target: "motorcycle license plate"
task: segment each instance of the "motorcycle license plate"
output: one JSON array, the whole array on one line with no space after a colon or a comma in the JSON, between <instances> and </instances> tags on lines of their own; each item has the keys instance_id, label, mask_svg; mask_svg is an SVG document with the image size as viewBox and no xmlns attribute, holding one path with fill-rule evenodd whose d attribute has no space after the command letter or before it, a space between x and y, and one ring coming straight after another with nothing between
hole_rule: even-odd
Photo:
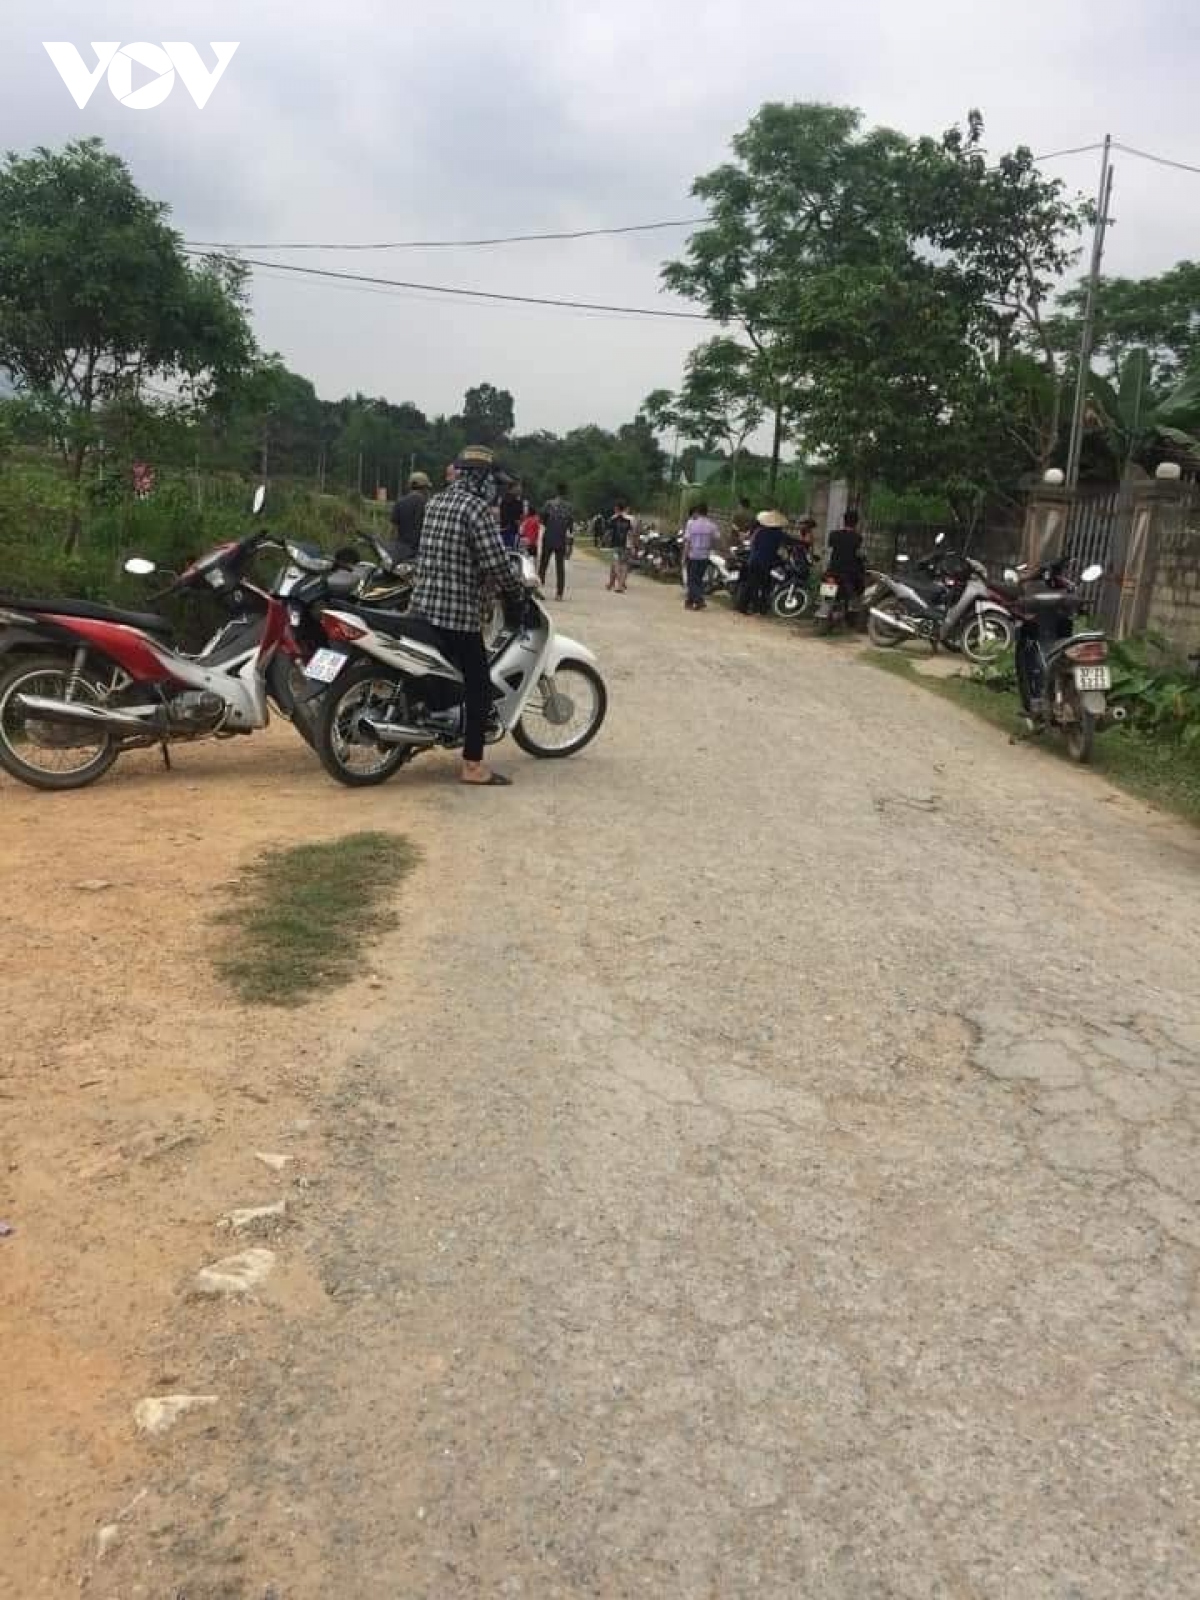
<instances>
[{"instance_id":1,"label":"motorcycle license plate","mask_svg":"<svg viewBox=\"0 0 1200 1600\"><path fill-rule=\"evenodd\" d=\"M306 677L327 684L333 682L348 659L344 654L335 650L324 648L317 651L304 667Z\"/></svg>"},{"instance_id":2,"label":"motorcycle license plate","mask_svg":"<svg viewBox=\"0 0 1200 1600\"><path fill-rule=\"evenodd\" d=\"M1074 677L1076 688L1082 692L1095 691L1108 691L1111 687L1111 670L1106 666L1082 666L1074 668Z\"/></svg>"},{"instance_id":3,"label":"motorcycle license plate","mask_svg":"<svg viewBox=\"0 0 1200 1600\"><path fill-rule=\"evenodd\" d=\"M837 583L823 582L820 588L820 593L823 599L832 599L836 598L838 591Z\"/></svg>"}]
</instances>

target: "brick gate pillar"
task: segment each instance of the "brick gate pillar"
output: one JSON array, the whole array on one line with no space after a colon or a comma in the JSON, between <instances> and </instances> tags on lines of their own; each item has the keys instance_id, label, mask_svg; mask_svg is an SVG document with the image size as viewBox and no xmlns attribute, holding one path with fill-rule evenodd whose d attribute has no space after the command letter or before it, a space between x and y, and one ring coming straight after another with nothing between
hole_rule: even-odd
<instances>
[{"instance_id":1,"label":"brick gate pillar","mask_svg":"<svg viewBox=\"0 0 1200 1600\"><path fill-rule=\"evenodd\" d=\"M1061 555L1065 545L1070 509L1075 500L1074 492L1064 486L1061 472L1052 469L1030 494L1026 506L1021 548L1021 561L1032 567Z\"/></svg>"},{"instance_id":2,"label":"brick gate pillar","mask_svg":"<svg viewBox=\"0 0 1200 1600\"><path fill-rule=\"evenodd\" d=\"M1183 528L1189 492L1180 480L1179 469L1169 464L1160 468L1156 479L1136 482L1131 489L1131 509L1125 548L1116 564L1120 587L1113 633L1119 640L1144 631L1147 626L1158 572L1160 551L1164 543L1178 540Z\"/></svg>"}]
</instances>

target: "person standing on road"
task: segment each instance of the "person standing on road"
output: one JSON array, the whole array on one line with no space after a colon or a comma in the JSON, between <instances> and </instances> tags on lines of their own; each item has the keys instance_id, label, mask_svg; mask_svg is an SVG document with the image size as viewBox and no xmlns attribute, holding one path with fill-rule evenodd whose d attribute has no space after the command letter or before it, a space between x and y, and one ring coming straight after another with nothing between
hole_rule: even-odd
<instances>
[{"instance_id":1,"label":"person standing on road","mask_svg":"<svg viewBox=\"0 0 1200 1600\"><path fill-rule=\"evenodd\" d=\"M541 533L541 523L537 513L531 507L524 517L520 525L520 547L536 559L538 552Z\"/></svg>"},{"instance_id":2,"label":"person standing on road","mask_svg":"<svg viewBox=\"0 0 1200 1600\"><path fill-rule=\"evenodd\" d=\"M852 509L846 511L841 527L828 534L827 569L847 591L847 609L852 609L865 588L865 566L862 553L862 535L859 525L859 513Z\"/></svg>"},{"instance_id":3,"label":"person standing on road","mask_svg":"<svg viewBox=\"0 0 1200 1600\"><path fill-rule=\"evenodd\" d=\"M540 580L544 583L551 559L555 561L556 577L556 599L562 601L565 589L565 567L570 536L574 525L574 511L567 497L568 491L566 484L559 483L556 488L556 495L548 501L541 513L543 528L539 569Z\"/></svg>"},{"instance_id":4,"label":"person standing on road","mask_svg":"<svg viewBox=\"0 0 1200 1600\"><path fill-rule=\"evenodd\" d=\"M524 509L521 483L517 481L511 485L502 493L499 503L499 524L502 541L506 548L512 550L517 548L520 525Z\"/></svg>"},{"instance_id":5,"label":"person standing on road","mask_svg":"<svg viewBox=\"0 0 1200 1600\"><path fill-rule=\"evenodd\" d=\"M709 516L707 503L703 501L694 504L684 530L682 555L685 563L686 585L685 610L699 610L706 608L704 581L711 553L719 537L719 529Z\"/></svg>"},{"instance_id":6,"label":"person standing on road","mask_svg":"<svg viewBox=\"0 0 1200 1600\"><path fill-rule=\"evenodd\" d=\"M766 613L772 571L788 527L788 518L782 513L773 509L759 513L751 539L749 558L739 590L737 609L744 614L754 613L761 615Z\"/></svg>"},{"instance_id":7,"label":"person standing on road","mask_svg":"<svg viewBox=\"0 0 1200 1600\"><path fill-rule=\"evenodd\" d=\"M391 521L393 528L393 557L400 562L412 562L417 559L427 501L432 488L431 479L423 472L413 472L408 481L408 491L396 500L391 510Z\"/></svg>"},{"instance_id":8,"label":"person standing on road","mask_svg":"<svg viewBox=\"0 0 1200 1600\"><path fill-rule=\"evenodd\" d=\"M463 761L460 781L471 786L505 786L511 781L487 767L483 759L488 721L492 713L492 687L482 629L482 612L485 584L498 589L508 614L516 615L524 605L524 589L500 537L492 508L509 480L497 469L491 449L476 446L465 449L457 462L454 482L429 502L422 535L418 573L410 611L434 627L441 650L462 672L465 684Z\"/></svg>"},{"instance_id":9,"label":"person standing on road","mask_svg":"<svg viewBox=\"0 0 1200 1600\"><path fill-rule=\"evenodd\" d=\"M613 514L607 524L608 539L613 552L607 589L620 593L626 593L629 565L629 547L634 534L633 522L623 501L617 501Z\"/></svg>"}]
</instances>

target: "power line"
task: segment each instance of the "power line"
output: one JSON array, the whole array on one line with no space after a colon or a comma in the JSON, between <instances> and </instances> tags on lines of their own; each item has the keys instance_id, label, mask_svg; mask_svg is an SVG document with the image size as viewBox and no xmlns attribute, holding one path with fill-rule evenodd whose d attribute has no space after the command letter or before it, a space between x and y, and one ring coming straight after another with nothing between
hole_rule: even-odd
<instances>
[{"instance_id":1,"label":"power line","mask_svg":"<svg viewBox=\"0 0 1200 1600\"><path fill-rule=\"evenodd\" d=\"M707 216L685 219L573 231L536 232L504 236L454 240L440 239L377 242L330 242L254 243L242 244L207 241L186 241L190 247L223 250L335 250L362 251L471 248L544 241L566 241L697 226L708 221Z\"/></svg>"},{"instance_id":2,"label":"power line","mask_svg":"<svg viewBox=\"0 0 1200 1600\"><path fill-rule=\"evenodd\" d=\"M460 239L438 239L368 242L354 241L243 243L224 241L186 240L187 247L197 250L235 251L247 250L310 251L330 250L363 252L397 250L476 248L535 242L571 241L701 226L711 221L709 215L655 222L567 231L540 231L501 236ZM1101 141L1040 154L1033 157L1036 162L1047 161L1101 149Z\"/></svg>"},{"instance_id":3,"label":"power line","mask_svg":"<svg viewBox=\"0 0 1200 1600\"><path fill-rule=\"evenodd\" d=\"M524 295L399 280L334 270L263 261L243 256L244 264L277 272L373 286L429 292L442 295L520 304L542 305L593 312L611 312L640 317L709 322L713 320L703 313L619 305ZM210 253L195 247L184 247L192 254L204 255Z\"/></svg>"},{"instance_id":4,"label":"power line","mask_svg":"<svg viewBox=\"0 0 1200 1600\"><path fill-rule=\"evenodd\" d=\"M1114 141L1113 148L1133 157L1151 162L1155 164L1200 175L1200 166L1160 156Z\"/></svg>"}]
</instances>

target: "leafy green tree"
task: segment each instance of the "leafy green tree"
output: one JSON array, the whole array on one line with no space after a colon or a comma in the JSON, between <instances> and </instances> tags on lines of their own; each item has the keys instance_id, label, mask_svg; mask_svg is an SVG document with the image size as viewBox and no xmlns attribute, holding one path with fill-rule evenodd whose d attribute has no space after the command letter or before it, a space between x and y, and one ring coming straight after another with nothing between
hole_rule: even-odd
<instances>
[{"instance_id":1,"label":"leafy green tree","mask_svg":"<svg viewBox=\"0 0 1200 1600\"><path fill-rule=\"evenodd\" d=\"M696 348L687 359L683 384L675 396L661 389L648 396L643 409L658 430L677 429L682 438L708 452L720 450L730 458L732 486L736 489L741 456L748 438L762 425L765 410L757 368L757 353L743 342L720 336Z\"/></svg>"},{"instance_id":2,"label":"leafy green tree","mask_svg":"<svg viewBox=\"0 0 1200 1600\"><path fill-rule=\"evenodd\" d=\"M485 382L466 390L461 423L469 443L493 446L500 444L511 434L515 426L515 411L513 397L509 391Z\"/></svg>"},{"instance_id":3,"label":"leafy green tree","mask_svg":"<svg viewBox=\"0 0 1200 1600\"><path fill-rule=\"evenodd\" d=\"M77 495L67 540L69 551L77 548L81 527L79 490L88 453L96 442L96 411L127 393L141 394L148 384L181 383L200 401L236 384L250 361L254 344L245 313L245 269L230 261L211 260L194 267L182 252L180 236L167 225L168 207L140 193L125 163L92 138L55 151L40 147L27 157L8 153L0 170L0 365L12 375L19 389L37 399L60 442Z\"/></svg>"},{"instance_id":4,"label":"leafy green tree","mask_svg":"<svg viewBox=\"0 0 1200 1600\"><path fill-rule=\"evenodd\" d=\"M1135 464L1150 471L1164 459L1183 459L1194 465L1200 457L1200 369L1187 373L1166 392L1155 384L1155 361L1152 352L1140 346L1128 351L1113 381L1093 372L1090 383L1090 404L1087 420L1091 427L1103 434L1119 474L1124 476Z\"/></svg>"}]
</instances>

